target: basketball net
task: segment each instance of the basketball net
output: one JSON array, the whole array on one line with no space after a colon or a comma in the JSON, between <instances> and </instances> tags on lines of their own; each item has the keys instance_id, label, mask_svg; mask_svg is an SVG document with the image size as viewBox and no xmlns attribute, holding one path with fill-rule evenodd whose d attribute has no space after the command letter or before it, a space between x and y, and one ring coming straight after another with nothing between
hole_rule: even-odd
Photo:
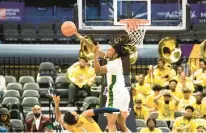
<instances>
[{"instance_id":1,"label":"basketball net","mask_svg":"<svg viewBox=\"0 0 206 133\"><path fill-rule=\"evenodd\" d=\"M149 25L149 20L143 19L124 19L120 20L120 23L123 24L124 29L127 33L131 40L134 41L134 44L137 45L137 48L142 48L143 46L143 41L145 34L146 30L146 26Z\"/></svg>"}]
</instances>

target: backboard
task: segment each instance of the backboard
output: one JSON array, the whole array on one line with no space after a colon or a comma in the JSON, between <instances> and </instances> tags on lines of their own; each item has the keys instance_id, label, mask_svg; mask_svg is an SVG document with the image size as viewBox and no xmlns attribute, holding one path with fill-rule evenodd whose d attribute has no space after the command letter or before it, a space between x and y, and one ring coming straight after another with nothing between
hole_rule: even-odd
<instances>
[{"instance_id":1,"label":"backboard","mask_svg":"<svg viewBox=\"0 0 206 133\"><path fill-rule=\"evenodd\" d=\"M187 0L173 0L173 3L167 3L169 4L154 2L151 0L98 0L100 1L99 5L95 6L91 4L90 0L77 0L78 10L78 27L80 31L90 33L104 33L109 34L115 32L120 32L124 31L123 26L118 22L122 19L134 18L137 19L146 19L150 20L150 24L146 28L148 32L156 33L157 32L165 32L165 33L174 31L174 32L178 33L179 31L183 31L187 29L188 13L190 14L188 7ZM155 0L153 1L159 1Z\"/></svg>"}]
</instances>

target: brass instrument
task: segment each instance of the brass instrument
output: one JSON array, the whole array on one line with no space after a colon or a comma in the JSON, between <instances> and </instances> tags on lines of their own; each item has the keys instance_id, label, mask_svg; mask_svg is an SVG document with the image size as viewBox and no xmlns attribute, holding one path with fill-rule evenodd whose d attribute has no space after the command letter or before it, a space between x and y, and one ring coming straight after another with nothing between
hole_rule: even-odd
<instances>
[{"instance_id":1,"label":"brass instrument","mask_svg":"<svg viewBox=\"0 0 206 133\"><path fill-rule=\"evenodd\" d=\"M167 63L174 63L178 61L180 59L182 52L180 48L180 46L177 42L176 39L170 37L166 37L162 39L159 43L158 51L161 59L162 59Z\"/></svg>"},{"instance_id":2,"label":"brass instrument","mask_svg":"<svg viewBox=\"0 0 206 133\"><path fill-rule=\"evenodd\" d=\"M206 62L206 40L204 40L200 45L200 58L204 59Z\"/></svg>"}]
</instances>

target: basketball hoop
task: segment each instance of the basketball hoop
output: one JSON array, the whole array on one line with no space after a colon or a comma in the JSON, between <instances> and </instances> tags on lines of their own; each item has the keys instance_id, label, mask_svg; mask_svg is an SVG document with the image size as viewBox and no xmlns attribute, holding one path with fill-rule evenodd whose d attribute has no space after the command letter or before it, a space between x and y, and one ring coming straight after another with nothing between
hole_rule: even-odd
<instances>
[{"instance_id":1,"label":"basketball hoop","mask_svg":"<svg viewBox=\"0 0 206 133\"><path fill-rule=\"evenodd\" d=\"M149 25L149 20L143 19L124 19L120 20L120 23L123 24L124 28L124 29L127 33L129 35L130 39L132 39L134 42L138 47L138 48L142 48L143 46L143 41L145 34L146 30L146 26Z\"/></svg>"}]
</instances>

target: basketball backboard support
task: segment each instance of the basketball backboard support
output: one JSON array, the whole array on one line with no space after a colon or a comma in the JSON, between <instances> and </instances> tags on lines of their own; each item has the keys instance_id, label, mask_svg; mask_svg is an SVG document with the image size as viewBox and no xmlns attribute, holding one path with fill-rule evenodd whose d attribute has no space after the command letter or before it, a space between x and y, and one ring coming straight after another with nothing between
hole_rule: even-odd
<instances>
[{"instance_id":1,"label":"basketball backboard support","mask_svg":"<svg viewBox=\"0 0 206 133\"><path fill-rule=\"evenodd\" d=\"M113 33L118 33L124 31L123 26L119 22L119 20L124 19L132 18L141 19L146 19L150 20L150 25L146 27L147 32L156 33L156 32L169 33L175 32L176 33L187 30L187 21L189 21L188 17L188 13L190 14L189 10L187 10L188 6L187 0L176 0L176 2L168 4L162 3L152 3L151 0L100 0L100 5L97 7L89 4L88 0L77 0L78 12L78 27L80 32L91 33L104 33L108 34Z\"/></svg>"}]
</instances>

